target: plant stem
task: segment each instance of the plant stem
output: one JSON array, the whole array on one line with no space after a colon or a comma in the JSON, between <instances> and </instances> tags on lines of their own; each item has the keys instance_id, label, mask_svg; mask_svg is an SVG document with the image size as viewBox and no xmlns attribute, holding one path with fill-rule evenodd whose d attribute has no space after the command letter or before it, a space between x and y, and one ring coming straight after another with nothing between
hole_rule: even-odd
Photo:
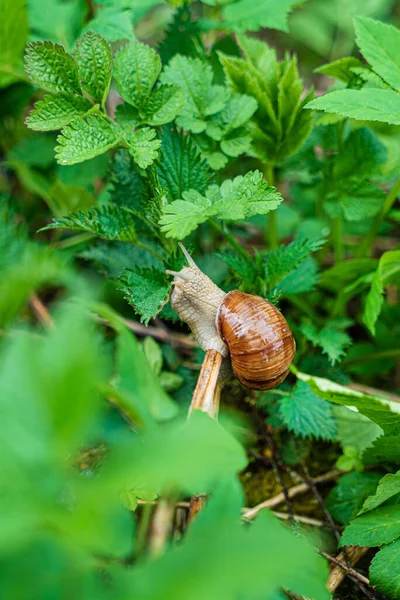
<instances>
[{"instance_id":1,"label":"plant stem","mask_svg":"<svg viewBox=\"0 0 400 600\"><path fill-rule=\"evenodd\" d=\"M145 549L147 536L151 518L153 507L151 504L144 504L143 509L138 529L136 545L136 555L141 556Z\"/></svg>"},{"instance_id":2,"label":"plant stem","mask_svg":"<svg viewBox=\"0 0 400 600\"><path fill-rule=\"evenodd\" d=\"M249 254L238 242L232 234L215 219L211 219L210 222L213 228L223 235L228 243L242 256L247 259L249 259Z\"/></svg>"},{"instance_id":3,"label":"plant stem","mask_svg":"<svg viewBox=\"0 0 400 600\"><path fill-rule=\"evenodd\" d=\"M380 212L374 219L369 230L359 248L357 255L359 257L370 256L373 242L376 235L383 222L386 215L391 208L400 192L400 178L399 178L387 196Z\"/></svg>"},{"instance_id":4,"label":"plant stem","mask_svg":"<svg viewBox=\"0 0 400 600\"><path fill-rule=\"evenodd\" d=\"M268 212L268 223L266 231L265 240L270 250L275 250L278 246L278 234L277 227L276 210ZM267 164L264 170L264 176L269 185L274 185L274 166L271 164Z\"/></svg>"},{"instance_id":5,"label":"plant stem","mask_svg":"<svg viewBox=\"0 0 400 600\"><path fill-rule=\"evenodd\" d=\"M343 259L343 241L342 222L341 217L338 217L333 220L332 225L332 241L334 250L335 258L335 263L340 263Z\"/></svg>"},{"instance_id":6,"label":"plant stem","mask_svg":"<svg viewBox=\"0 0 400 600\"><path fill-rule=\"evenodd\" d=\"M385 358L395 358L400 356L400 348L391 348L393 349L388 349L371 353L367 355L352 358L344 359L343 364L350 365L366 363L370 361L377 360Z\"/></svg>"}]
</instances>

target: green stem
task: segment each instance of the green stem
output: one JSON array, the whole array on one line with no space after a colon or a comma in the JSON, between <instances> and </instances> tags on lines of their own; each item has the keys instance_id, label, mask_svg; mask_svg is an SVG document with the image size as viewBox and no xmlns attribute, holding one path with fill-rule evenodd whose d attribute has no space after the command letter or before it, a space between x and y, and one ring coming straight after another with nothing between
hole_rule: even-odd
<instances>
[{"instance_id":1,"label":"green stem","mask_svg":"<svg viewBox=\"0 0 400 600\"><path fill-rule=\"evenodd\" d=\"M345 359L342 364L349 365L360 364L384 358L395 358L400 356L400 348L392 348L394 349L389 349L376 352L366 355L357 357Z\"/></svg>"},{"instance_id":2,"label":"green stem","mask_svg":"<svg viewBox=\"0 0 400 600\"><path fill-rule=\"evenodd\" d=\"M55 243L54 246L59 249L66 249L90 240L96 237L96 235L92 233L87 232L87 233L80 234Z\"/></svg>"},{"instance_id":3,"label":"green stem","mask_svg":"<svg viewBox=\"0 0 400 600\"><path fill-rule=\"evenodd\" d=\"M151 254L157 259L163 263L164 263L164 257L155 250L149 246L144 243L137 240L132 244L145 250Z\"/></svg>"},{"instance_id":4,"label":"green stem","mask_svg":"<svg viewBox=\"0 0 400 600\"><path fill-rule=\"evenodd\" d=\"M278 246L278 236L277 225L276 210L268 212L268 222L265 234L265 240L270 250L275 250ZM274 185L274 168L273 164L269 164L265 166L264 172L264 176L269 185Z\"/></svg>"},{"instance_id":5,"label":"green stem","mask_svg":"<svg viewBox=\"0 0 400 600\"><path fill-rule=\"evenodd\" d=\"M233 235L215 219L211 219L210 222L213 227L216 230L224 236L227 242L242 256L248 260L249 258L249 253L241 246Z\"/></svg>"},{"instance_id":6,"label":"green stem","mask_svg":"<svg viewBox=\"0 0 400 600\"><path fill-rule=\"evenodd\" d=\"M393 205L400 191L400 178L399 178L387 196L384 205L379 213L372 222L371 227L360 246L357 256L360 257L368 256L371 254L372 244L383 222L386 215Z\"/></svg>"},{"instance_id":7,"label":"green stem","mask_svg":"<svg viewBox=\"0 0 400 600\"><path fill-rule=\"evenodd\" d=\"M332 241L334 249L335 259L336 263L343 261L343 239L342 222L341 217L338 217L332 221Z\"/></svg>"}]
</instances>

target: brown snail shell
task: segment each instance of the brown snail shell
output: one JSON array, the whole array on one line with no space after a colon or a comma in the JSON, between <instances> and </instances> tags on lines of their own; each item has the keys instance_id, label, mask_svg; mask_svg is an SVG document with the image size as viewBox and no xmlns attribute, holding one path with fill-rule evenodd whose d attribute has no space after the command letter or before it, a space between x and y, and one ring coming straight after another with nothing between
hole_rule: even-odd
<instances>
[{"instance_id":1,"label":"brown snail shell","mask_svg":"<svg viewBox=\"0 0 400 600\"><path fill-rule=\"evenodd\" d=\"M217 326L220 336L229 348L233 372L242 384L249 388L259 390L267 390L275 387L284 380L289 370L289 366L294 359L296 348L295 341L287 321L279 311L270 303L261 297L234 290L225 295L219 306L217 314Z\"/></svg>"}]
</instances>

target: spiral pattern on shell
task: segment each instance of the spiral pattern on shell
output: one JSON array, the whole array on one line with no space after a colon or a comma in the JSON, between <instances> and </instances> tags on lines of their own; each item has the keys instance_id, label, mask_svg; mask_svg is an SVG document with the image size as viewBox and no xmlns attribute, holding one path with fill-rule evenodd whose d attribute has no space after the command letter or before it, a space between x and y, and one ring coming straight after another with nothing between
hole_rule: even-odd
<instances>
[{"instance_id":1,"label":"spiral pattern on shell","mask_svg":"<svg viewBox=\"0 0 400 600\"><path fill-rule=\"evenodd\" d=\"M236 376L242 384L251 389L264 390L273 388L283 381L295 356L296 346L291 330L285 318L273 305L263 298L234 290L225 295L218 309L217 316L217 326L220 335L229 348L233 370Z\"/></svg>"}]
</instances>

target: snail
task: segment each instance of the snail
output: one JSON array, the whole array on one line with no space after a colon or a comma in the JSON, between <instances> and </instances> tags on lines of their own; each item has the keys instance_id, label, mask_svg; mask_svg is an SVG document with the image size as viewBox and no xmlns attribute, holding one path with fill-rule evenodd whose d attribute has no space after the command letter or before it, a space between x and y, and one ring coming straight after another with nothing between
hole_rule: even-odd
<instances>
[{"instance_id":1,"label":"snail","mask_svg":"<svg viewBox=\"0 0 400 600\"><path fill-rule=\"evenodd\" d=\"M188 264L178 272L167 270L168 274L174 275L174 287L171 297L171 304L182 320L189 325L199 345L206 353L198 383L206 394L207 383L212 389L216 385L221 364L223 359L230 359L233 373L242 384L251 389L264 390L273 388L283 381L295 356L296 346L290 327L284 317L273 305L263 298L236 290L226 293L217 286L197 266L185 248L180 244Z\"/></svg>"}]
</instances>

